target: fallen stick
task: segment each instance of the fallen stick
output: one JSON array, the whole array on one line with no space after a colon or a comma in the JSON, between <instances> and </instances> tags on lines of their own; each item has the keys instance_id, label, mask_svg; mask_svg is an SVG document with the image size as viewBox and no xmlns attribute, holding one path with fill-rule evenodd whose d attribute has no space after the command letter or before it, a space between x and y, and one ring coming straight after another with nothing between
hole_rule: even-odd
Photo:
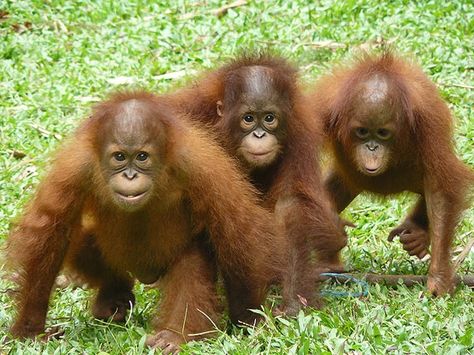
<instances>
[{"instance_id":1,"label":"fallen stick","mask_svg":"<svg viewBox=\"0 0 474 355\"><path fill-rule=\"evenodd\" d=\"M370 284L385 283L386 285L395 286L399 284L400 280L404 285L408 286L412 286L418 284L425 284L427 280L427 276L421 275L383 275L379 274L345 273L341 273L341 275L348 275L352 277L357 279L364 280ZM466 275L456 275L455 280L456 284L462 283L470 287L474 287L474 274L470 274ZM340 281L336 275L326 276L319 276L323 281L327 280L331 280L331 282L350 282L352 281L344 279Z\"/></svg>"},{"instance_id":2,"label":"fallen stick","mask_svg":"<svg viewBox=\"0 0 474 355\"><path fill-rule=\"evenodd\" d=\"M228 11L230 9L231 9L242 6L247 4L247 1L245 0L238 0L231 3L223 6L218 9L212 11L212 13L216 16L220 17L225 15Z\"/></svg>"}]
</instances>

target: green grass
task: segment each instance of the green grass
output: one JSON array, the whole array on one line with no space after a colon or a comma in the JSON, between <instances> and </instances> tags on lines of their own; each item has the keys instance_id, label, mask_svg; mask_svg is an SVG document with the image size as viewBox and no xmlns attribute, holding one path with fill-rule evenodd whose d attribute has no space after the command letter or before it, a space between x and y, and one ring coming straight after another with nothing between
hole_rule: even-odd
<instances>
[{"instance_id":1,"label":"green grass","mask_svg":"<svg viewBox=\"0 0 474 355\"><path fill-rule=\"evenodd\" d=\"M88 113L92 104L118 88L140 86L160 93L185 81L159 78L162 74L180 71L190 73L214 66L244 50L271 48L298 63L309 83L339 60L348 58L359 49L376 46L382 39L403 53L413 54L433 80L439 84L443 96L449 103L457 119L455 139L459 154L465 162L474 166L474 54L474 3L469 0L449 2L438 0L412 2L396 0L385 3L378 1L251 1L219 18L211 12L223 5L222 1L187 2L183 1L0 1L0 10L8 12L0 21L0 240L5 240L11 222L21 211L47 167L50 156L59 143ZM474 299L472 289L462 286L452 298L432 299L424 295L422 286L388 288L379 285L370 287L369 296L363 299L345 298L327 298L326 308L321 311L308 311L294 319L271 318L248 335L237 329L221 334L215 339L186 345L184 353L274 353L278 354L335 353L424 353L437 354L474 353ZM45 343L8 341L2 343L14 314L13 303L7 289L13 286L3 279L0 284L0 353L100 353L149 353L144 342L159 294L137 285L138 302L125 326L112 325L94 320L88 311L90 291L70 288L55 291L48 317L48 325L60 325L65 331L65 339ZM405 254L398 243L386 243L387 232L403 217L414 199L408 195L383 202L364 196L358 197L345 214L358 225L350 233L350 244L344 253L349 268L380 273L426 273L427 264ZM473 236L474 216L471 208L458 229L456 247L462 247ZM460 269L462 273L474 272L474 255L472 251ZM25 153L24 159L14 158L13 152ZM337 49L315 44L336 43Z\"/></svg>"}]
</instances>

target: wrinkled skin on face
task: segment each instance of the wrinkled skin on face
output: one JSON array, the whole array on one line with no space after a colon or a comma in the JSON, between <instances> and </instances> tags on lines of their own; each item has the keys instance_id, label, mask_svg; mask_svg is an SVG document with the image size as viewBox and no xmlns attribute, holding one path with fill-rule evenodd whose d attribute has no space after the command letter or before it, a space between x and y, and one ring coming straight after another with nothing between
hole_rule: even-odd
<instances>
[{"instance_id":1,"label":"wrinkled skin on face","mask_svg":"<svg viewBox=\"0 0 474 355\"><path fill-rule=\"evenodd\" d=\"M224 102L217 101L217 114L230 123L237 156L251 169L264 168L275 162L279 156L284 145L285 125L286 114L282 108L289 100L277 90L272 81L272 70L262 66L243 67L241 75L243 79L240 84L239 93L229 98L224 98Z\"/></svg>"},{"instance_id":2,"label":"wrinkled skin on face","mask_svg":"<svg viewBox=\"0 0 474 355\"><path fill-rule=\"evenodd\" d=\"M103 145L101 156L101 162L104 178L107 182L110 194L115 205L124 211L133 212L145 207L153 194L153 178L155 174L157 162L157 150L153 143L153 138L148 136L150 131L146 126L147 120L138 118L146 116L139 113L140 108L133 99L122 103L123 109L109 133Z\"/></svg>"},{"instance_id":3,"label":"wrinkled skin on face","mask_svg":"<svg viewBox=\"0 0 474 355\"><path fill-rule=\"evenodd\" d=\"M391 153L390 148L391 131L387 128L378 128L370 129L363 125L360 125L353 130L354 139L357 143L354 152L354 157L353 157L359 171L364 174L369 176L373 176L381 174L385 172L389 166Z\"/></svg>"}]
</instances>

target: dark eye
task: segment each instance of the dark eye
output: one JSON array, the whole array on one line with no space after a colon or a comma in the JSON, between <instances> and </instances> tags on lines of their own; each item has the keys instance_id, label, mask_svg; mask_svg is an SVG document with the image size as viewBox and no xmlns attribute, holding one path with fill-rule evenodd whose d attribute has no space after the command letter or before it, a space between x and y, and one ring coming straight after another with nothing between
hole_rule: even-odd
<instances>
[{"instance_id":1,"label":"dark eye","mask_svg":"<svg viewBox=\"0 0 474 355\"><path fill-rule=\"evenodd\" d=\"M243 120L247 123L252 123L254 121L254 117L251 115L247 114L243 116Z\"/></svg>"},{"instance_id":2,"label":"dark eye","mask_svg":"<svg viewBox=\"0 0 474 355\"><path fill-rule=\"evenodd\" d=\"M113 158L118 161L124 161L126 158L125 154L121 152L114 152L113 154Z\"/></svg>"},{"instance_id":3,"label":"dark eye","mask_svg":"<svg viewBox=\"0 0 474 355\"><path fill-rule=\"evenodd\" d=\"M275 117L274 115L270 113L271 114L267 114L264 119L265 122L268 123L273 123L275 121Z\"/></svg>"},{"instance_id":4,"label":"dark eye","mask_svg":"<svg viewBox=\"0 0 474 355\"><path fill-rule=\"evenodd\" d=\"M136 159L139 161L144 161L148 159L149 155L145 152L141 152L137 155Z\"/></svg>"},{"instance_id":5,"label":"dark eye","mask_svg":"<svg viewBox=\"0 0 474 355\"><path fill-rule=\"evenodd\" d=\"M364 139L368 137L369 133L369 130L367 128L361 127L357 127L359 128L356 128L355 132L358 138Z\"/></svg>"},{"instance_id":6,"label":"dark eye","mask_svg":"<svg viewBox=\"0 0 474 355\"><path fill-rule=\"evenodd\" d=\"M377 136L381 139L389 139L391 136L391 132L387 129L378 129L377 132Z\"/></svg>"}]
</instances>

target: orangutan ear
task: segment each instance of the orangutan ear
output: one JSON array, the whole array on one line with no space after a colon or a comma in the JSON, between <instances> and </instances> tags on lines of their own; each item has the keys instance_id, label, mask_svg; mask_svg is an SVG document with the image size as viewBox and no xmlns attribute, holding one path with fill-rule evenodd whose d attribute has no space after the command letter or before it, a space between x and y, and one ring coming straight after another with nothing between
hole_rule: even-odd
<instances>
[{"instance_id":1,"label":"orangutan ear","mask_svg":"<svg viewBox=\"0 0 474 355\"><path fill-rule=\"evenodd\" d=\"M217 113L219 117L223 117L223 105L222 100L221 102L220 100L216 102L216 105Z\"/></svg>"}]
</instances>

